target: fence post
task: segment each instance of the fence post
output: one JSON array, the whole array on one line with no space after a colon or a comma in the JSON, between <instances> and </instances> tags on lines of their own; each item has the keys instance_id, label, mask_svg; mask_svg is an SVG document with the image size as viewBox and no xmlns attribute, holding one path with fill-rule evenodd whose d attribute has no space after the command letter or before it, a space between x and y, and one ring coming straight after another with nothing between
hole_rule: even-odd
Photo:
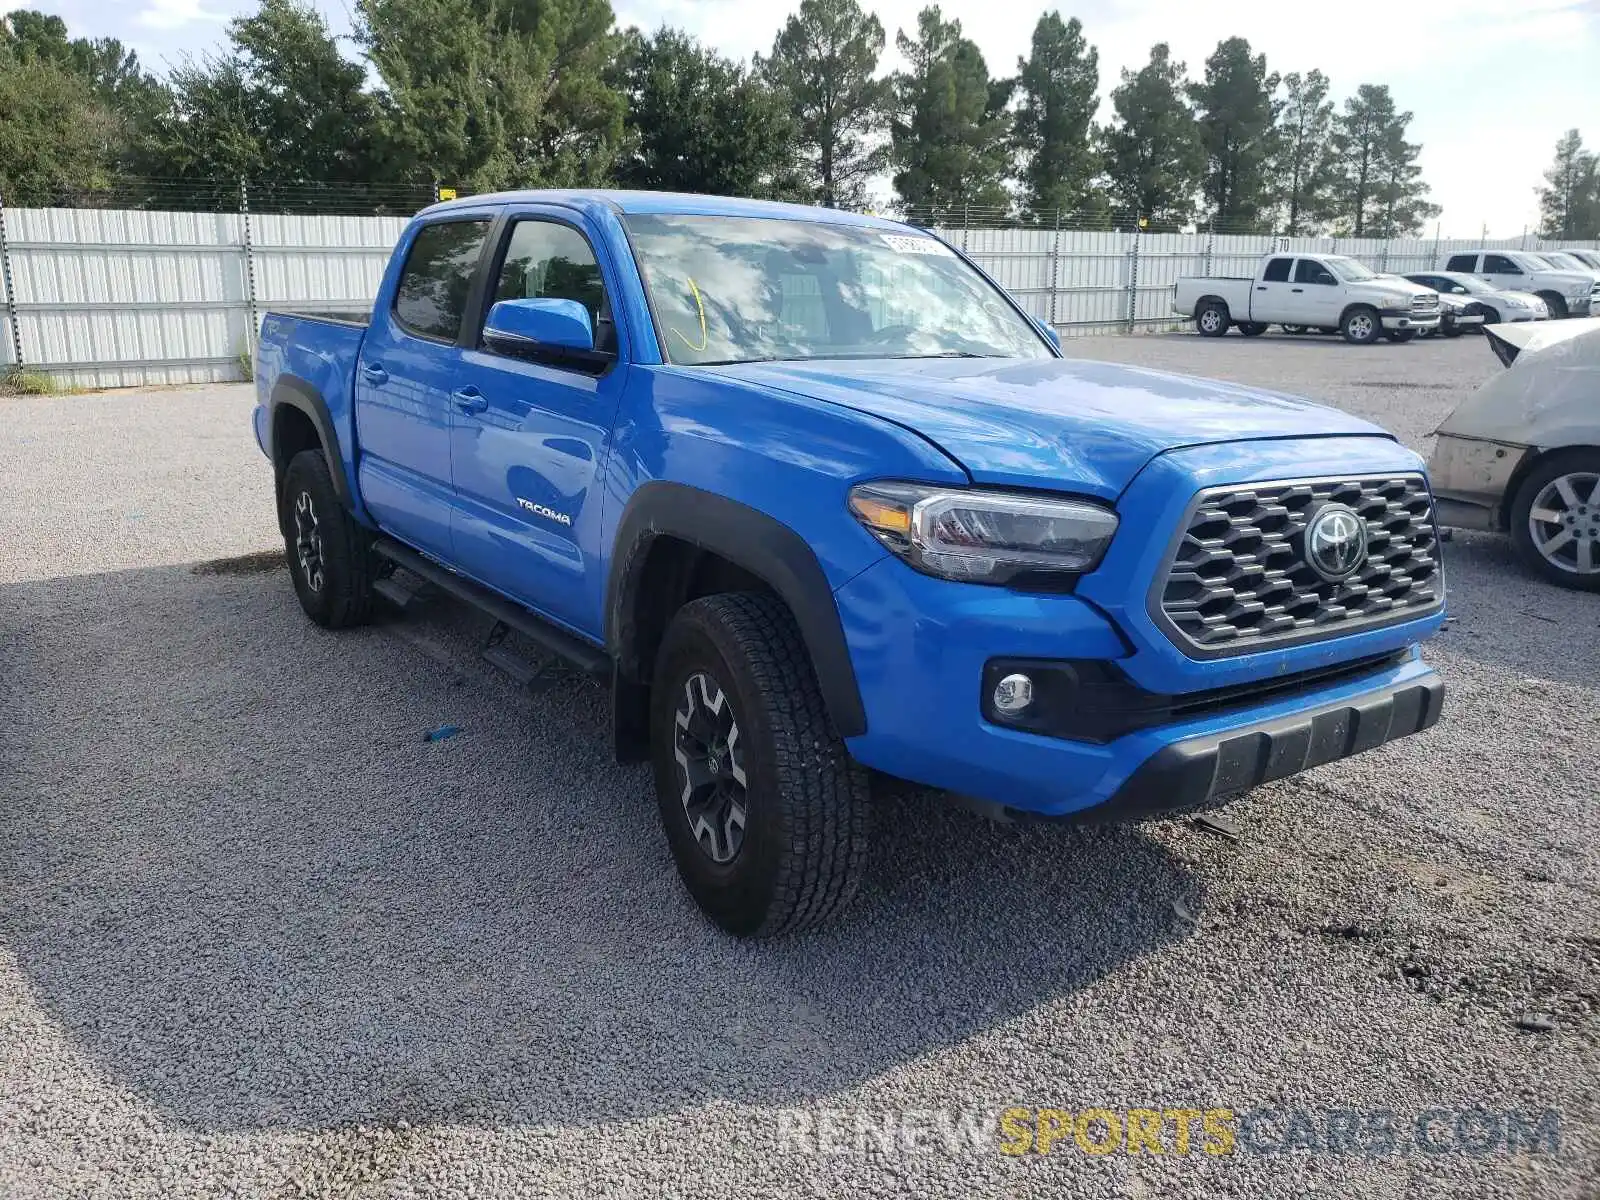
<instances>
[{"instance_id":1,"label":"fence post","mask_svg":"<svg viewBox=\"0 0 1600 1200\"><path fill-rule=\"evenodd\" d=\"M1129 255L1128 287L1126 321L1126 328L1129 335L1135 331L1136 326L1141 226L1140 222L1136 216Z\"/></svg>"},{"instance_id":2,"label":"fence post","mask_svg":"<svg viewBox=\"0 0 1600 1200\"><path fill-rule=\"evenodd\" d=\"M13 353L14 368L20 371L23 366L23 353L18 310L6 232L5 207L4 196L0 193L0 284L5 298L10 340Z\"/></svg>"},{"instance_id":3,"label":"fence post","mask_svg":"<svg viewBox=\"0 0 1600 1200\"><path fill-rule=\"evenodd\" d=\"M1214 222L1208 223L1207 238L1203 260L1203 275L1207 277L1211 276L1213 268L1214 246L1215 233L1214 228Z\"/></svg>"},{"instance_id":4,"label":"fence post","mask_svg":"<svg viewBox=\"0 0 1600 1200\"><path fill-rule=\"evenodd\" d=\"M1050 261L1050 292L1048 309L1050 326L1053 330L1057 324L1059 290L1060 286L1059 271L1061 240L1061 211L1058 207L1055 211L1055 228Z\"/></svg>"},{"instance_id":5,"label":"fence post","mask_svg":"<svg viewBox=\"0 0 1600 1200\"><path fill-rule=\"evenodd\" d=\"M962 250L965 252L968 248L968 232L970 225L970 203L964 203L963 208L962 235Z\"/></svg>"},{"instance_id":6,"label":"fence post","mask_svg":"<svg viewBox=\"0 0 1600 1200\"><path fill-rule=\"evenodd\" d=\"M247 319L247 333L246 350L253 366L257 346L258 330L258 321L252 234L247 181L242 176L239 182L239 198L242 221L242 247L244 258Z\"/></svg>"}]
</instances>

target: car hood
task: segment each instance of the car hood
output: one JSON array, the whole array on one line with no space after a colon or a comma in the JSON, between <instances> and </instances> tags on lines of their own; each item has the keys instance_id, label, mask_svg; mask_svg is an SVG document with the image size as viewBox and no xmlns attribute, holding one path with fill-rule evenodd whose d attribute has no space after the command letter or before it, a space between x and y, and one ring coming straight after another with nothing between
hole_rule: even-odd
<instances>
[{"instance_id":1,"label":"car hood","mask_svg":"<svg viewBox=\"0 0 1600 1200\"><path fill-rule=\"evenodd\" d=\"M706 368L731 379L811 397L884 418L920 434L958 461L977 482L1002 485L1055 488L1115 498L1150 459L1171 449L1205 444L1268 439L1388 434L1360 418L1293 397L1232 384L1098 362L1074 360L887 359L738 364Z\"/></svg>"},{"instance_id":2,"label":"car hood","mask_svg":"<svg viewBox=\"0 0 1600 1200\"><path fill-rule=\"evenodd\" d=\"M1506 368L1464 399L1435 432L1444 435L1549 449L1600 442L1600 414L1595 411L1594 398L1600 390L1600 322L1574 320L1534 324L1496 325L1486 329L1486 341Z\"/></svg>"}]
</instances>

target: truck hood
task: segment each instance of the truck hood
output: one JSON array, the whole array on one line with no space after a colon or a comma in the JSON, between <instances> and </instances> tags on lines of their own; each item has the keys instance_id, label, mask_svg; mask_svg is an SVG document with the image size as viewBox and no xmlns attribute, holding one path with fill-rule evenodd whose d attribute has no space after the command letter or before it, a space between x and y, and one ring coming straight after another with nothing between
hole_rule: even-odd
<instances>
[{"instance_id":1,"label":"truck hood","mask_svg":"<svg viewBox=\"0 0 1600 1200\"><path fill-rule=\"evenodd\" d=\"M1056 488L1114 499L1151 458L1175 448L1233 441L1388 434L1360 418L1297 398L1231 384L1084 360L886 359L733 364L705 369L755 385L807 396L884 418L922 435L960 463L975 481L999 485Z\"/></svg>"}]
</instances>

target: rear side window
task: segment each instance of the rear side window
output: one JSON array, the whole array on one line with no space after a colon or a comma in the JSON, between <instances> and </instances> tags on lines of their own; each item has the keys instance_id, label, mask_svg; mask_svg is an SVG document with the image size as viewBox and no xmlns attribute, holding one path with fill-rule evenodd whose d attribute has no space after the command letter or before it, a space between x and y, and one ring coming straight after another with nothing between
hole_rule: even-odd
<instances>
[{"instance_id":1,"label":"rear side window","mask_svg":"<svg viewBox=\"0 0 1600 1200\"><path fill-rule=\"evenodd\" d=\"M1476 270L1477 255L1471 254L1459 254L1451 256L1447 265L1447 270L1471 273Z\"/></svg>"},{"instance_id":2,"label":"rear side window","mask_svg":"<svg viewBox=\"0 0 1600 1200\"><path fill-rule=\"evenodd\" d=\"M394 306L395 317L408 331L425 337L452 342L459 336L468 294L490 224L487 219L441 222L425 226L414 240L400 278Z\"/></svg>"},{"instance_id":3,"label":"rear side window","mask_svg":"<svg viewBox=\"0 0 1600 1200\"><path fill-rule=\"evenodd\" d=\"M1483 274L1522 274L1521 270L1512 260L1502 255L1490 254L1484 256Z\"/></svg>"},{"instance_id":4,"label":"rear side window","mask_svg":"<svg viewBox=\"0 0 1600 1200\"><path fill-rule=\"evenodd\" d=\"M1289 258L1274 258L1268 264L1262 279L1267 282L1284 282L1288 281L1291 265L1293 260Z\"/></svg>"}]
</instances>

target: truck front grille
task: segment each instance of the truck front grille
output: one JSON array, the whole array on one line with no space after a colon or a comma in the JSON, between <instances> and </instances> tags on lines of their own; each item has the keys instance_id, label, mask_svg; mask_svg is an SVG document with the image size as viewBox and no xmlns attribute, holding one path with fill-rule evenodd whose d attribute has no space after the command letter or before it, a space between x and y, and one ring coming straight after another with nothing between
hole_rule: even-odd
<instances>
[{"instance_id":1,"label":"truck front grille","mask_svg":"<svg viewBox=\"0 0 1600 1200\"><path fill-rule=\"evenodd\" d=\"M1180 649L1193 657L1215 657L1308 642L1424 616L1442 606L1443 591L1431 497L1421 475L1407 475L1306 480L1210 488L1197 495L1173 551L1170 566L1152 591L1151 615ZM1367 558L1348 578L1329 583L1305 559L1304 533L1315 513L1327 503L1345 504L1361 517L1367 530Z\"/></svg>"},{"instance_id":2,"label":"truck front grille","mask_svg":"<svg viewBox=\"0 0 1600 1200\"><path fill-rule=\"evenodd\" d=\"M1412 298L1411 307L1413 311L1422 311L1431 312L1439 309L1440 301L1436 295L1419 295Z\"/></svg>"}]
</instances>

